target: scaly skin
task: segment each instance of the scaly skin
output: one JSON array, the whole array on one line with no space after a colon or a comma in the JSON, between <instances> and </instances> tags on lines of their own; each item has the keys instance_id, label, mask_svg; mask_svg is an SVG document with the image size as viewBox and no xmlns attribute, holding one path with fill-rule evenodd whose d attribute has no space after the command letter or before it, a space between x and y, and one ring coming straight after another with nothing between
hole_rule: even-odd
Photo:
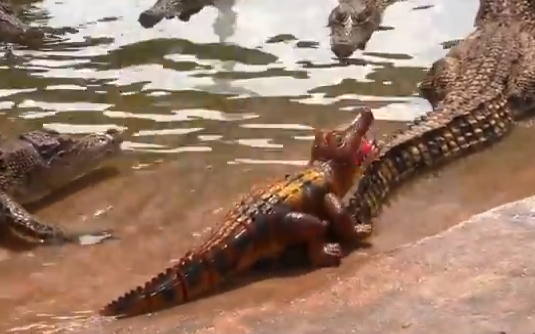
<instances>
[{"instance_id":1,"label":"scaly skin","mask_svg":"<svg viewBox=\"0 0 535 334\"><path fill-rule=\"evenodd\" d=\"M328 26L330 30L330 42L332 52L340 59L344 59L350 57L357 49L364 50L368 42L373 34L380 26L385 9L397 0L339 0L339 4L332 10L328 18Z\"/></svg>"},{"instance_id":2,"label":"scaly skin","mask_svg":"<svg viewBox=\"0 0 535 334\"><path fill-rule=\"evenodd\" d=\"M165 18L170 19L176 17L180 20L186 22L194 15L201 11L206 6L216 6L218 1L210 0L157 0L152 7L144 11L139 15L138 22L145 28L152 28L162 20Z\"/></svg>"},{"instance_id":3,"label":"scaly skin","mask_svg":"<svg viewBox=\"0 0 535 334\"><path fill-rule=\"evenodd\" d=\"M254 189L231 210L210 238L196 250L187 253L178 264L166 270L152 279L143 286L129 292L102 308L100 315L125 317L152 312L197 298L211 291L224 281L249 269L261 259L277 253L294 244L307 244L308 260L318 267L339 265L342 254L338 243L326 243L326 239L330 234L342 242L357 242L369 235L369 230L356 228L349 213L342 209L341 199L352 184L351 180L361 173L369 156L364 156L360 147L362 138L374 119L369 109L363 112L361 118L342 131L317 132L315 143L320 144L321 149L313 151L312 161L321 158L327 162L313 162L302 171L265 187Z\"/></svg>"},{"instance_id":4,"label":"scaly skin","mask_svg":"<svg viewBox=\"0 0 535 334\"><path fill-rule=\"evenodd\" d=\"M40 29L28 26L27 24L23 22L17 17L8 3L0 2L0 41L34 47L39 46L43 43L44 34Z\"/></svg>"},{"instance_id":5,"label":"scaly skin","mask_svg":"<svg viewBox=\"0 0 535 334\"><path fill-rule=\"evenodd\" d=\"M102 231L91 234L76 234L66 233L56 227L44 223L26 211L21 205L36 202L76 179L84 176L120 153L121 135L117 130L110 129L106 133L100 134L94 133L82 136L76 136L64 134L49 130L27 132L14 139L0 138L0 234L7 233L29 242L55 244L68 242L72 243L91 244L100 242L111 237L108 232Z\"/></svg>"},{"instance_id":6,"label":"scaly skin","mask_svg":"<svg viewBox=\"0 0 535 334\"><path fill-rule=\"evenodd\" d=\"M456 46L443 58L434 63L421 87L422 95L429 100L434 109L425 116L415 121L389 141L381 148L377 160L372 163L356 187L347 210L354 212L354 220L369 223L379 212L389 194L410 177L482 149L502 139L513 127L514 122L530 115L534 108L535 88L535 0L487 0L482 2L476 20L476 30Z\"/></svg>"}]
</instances>

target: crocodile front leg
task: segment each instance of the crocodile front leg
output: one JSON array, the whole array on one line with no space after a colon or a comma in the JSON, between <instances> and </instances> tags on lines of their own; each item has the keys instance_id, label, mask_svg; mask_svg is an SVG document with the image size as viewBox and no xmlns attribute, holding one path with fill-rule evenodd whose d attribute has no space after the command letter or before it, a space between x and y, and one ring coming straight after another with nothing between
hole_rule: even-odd
<instances>
[{"instance_id":1,"label":"crocodile front leg","mask_svg":"<svg viewBox=\"0 0 535 334\"><path fill-rule=\"evenodd\" d=\"M6 230L26 241L36 241L40 243L49 244L76 243L82 245L92 245L103 241L112 237L111 233L104 231L100 231L93 233L67 234L58 228L44 224L31 214L4 192L0 192L0 224L1 230Z\"/></svg>"}]
</instances>

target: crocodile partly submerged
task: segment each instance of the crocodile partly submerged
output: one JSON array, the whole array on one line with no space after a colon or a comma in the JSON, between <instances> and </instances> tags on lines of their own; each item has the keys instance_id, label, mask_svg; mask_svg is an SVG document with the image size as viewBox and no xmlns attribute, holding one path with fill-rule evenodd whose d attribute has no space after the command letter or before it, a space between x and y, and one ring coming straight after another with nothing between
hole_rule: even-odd
<instances>
[{"instance_id":1,"label":"crocodile partly submerged","mask_svg":"<svg viewBox=\"0 0 535 334\"><path fill-rule=\"evenodd\" d=\"M378 29L382 21L383 14L386 8L398 0L339 0L339 4L330 12L328 19L328 26L330 30L330 42L332 52L340 59L344 59L349 57L357 50L364 50L373 33Z\"/></svg>"},{"instance_id":2,"label":"crocodile partly submerged","mask_svg":"<svg viewBox=\"0 0 535 334\"><path fill-rule=\"evenodd\" d=\"M50 130L37 130L24 133L13 139L0 138L0 235L7 234L27 242L42 244L75 243L84 244L92 244L100 242L111 237L110 233L106 231L97 231L93 233L68 233L54 226L46 224L25 210L22 205L36 202L73 181L89 173L119 154L122 140L121 132L111 129L103 133L93 133L81 136L63 134Z\"/></svg>"},{"instance_id":3,"label":"crocodile partly submerged","mask_svg":"<svg viewBox=\"0 0 535 334\"><path fill-rule=\"evenodd\" d=\"M138 22L145 28L151 28L153 27L165 18L168 19L177 18L182 21L186 22L189 21L192 16L200 12L205 6L219 6L221 2L230 1L228 0L157 0L152 7L144 11L139 15ZM229 0L233 2L235 0Z\"/></svg>"},{"instance_id":4,"label":"crocodile partly submerged","mask_svg":"<svg viewBox=\"0 0 535 334\"><path fill-rule=\"evenodd\" d=\"M35 27L31 27L20 19L14 12L11 5L3 1L0 1L0 41L34 47L39 46L43 43L45 35L41 29Z\"/></svg>"},{"instance_id":5,"label":"crocodile partly submerged","mask_svg":"<svg viewBox=\"0 0 535 334\"><path fill-rule=\"evenodd\" d=\"M374 151L364 139L364 135L374 119L369 109L363 112L361 117L344 129L317 133L312 152L310 164L303 170L264 187L256 187L230 210L209 239L198 248L185 254L178 264L167 269L143 285L129 292L100 309L100 315L124 317L152 312L197 298L215 289L223 282L250 269L261 259L280 253L286 248L294 244L306 244L308 260L316 267L338 266L343 253L338 242L357 243L368 236L371 231L368 226L357 225L351 219L351 214L343 209L341 199L352 185L351 180L361 173ZM337 242L326 242L329 235Z\"/></svg>"}]
</instances>

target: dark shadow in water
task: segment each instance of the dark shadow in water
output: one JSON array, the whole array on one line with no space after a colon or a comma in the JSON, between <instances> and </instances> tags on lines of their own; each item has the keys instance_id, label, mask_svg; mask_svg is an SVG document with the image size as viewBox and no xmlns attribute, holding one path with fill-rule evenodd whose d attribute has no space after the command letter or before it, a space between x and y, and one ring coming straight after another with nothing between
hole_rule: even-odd
<instances>
[{"instance_id":1,"label":"dark shadow in water","mask_svg":"<svg viewBox=\"0 0 535 334\"><path fill-rule=\"evenodd\" d=\"M396 96L408 96L417 93L417 85L423 78L427 70L426 68L408 67L396 67L392 65L380 68L376 68L365 77L370 81L360 81L353 79L343 79L340 83L327 86L319 86L308 91L311 93L324 93L326 97L334 97L346 94L353 94L357 92L364 95L383 96L393 97Z\"/></svg>"},{"instance_id":2,"label":"dark shadow in water","mask_svg":"<svg viewBox=\"0 0 535 334\"><path fill-rule=\"evenodd\" d=\"M119 69L132 66L151 64L159 64L165 62L165 66L178 71L189 70L193 65L186 63L186 68L182 67L183 62L165 61L164 58L167 55L178 53L182 54L193 55L198 59L205 59L225 61L232 61L252 65L267 65L275 62L279 59L271 54L255 49L250 49L236 45L213 43L199 44L183 39L161 39L149 40L127 45L111 51L105 55L99 55L91 58L91 63L87 64L80 64L79 67L102 70Z\"/></svg>"},{"instance_id":3,"label":"dark shadow in water","mask_svg":"<svg viewBox=\"0 0 535 334\"><path fill-rule=\"evenodd\" d=\"M305 79L309 78L309 73L306 71L289 71L282 68L278 69L272 68L258 72L248 72L232 71L209 73L200 73L190 75L193 77L210 77L220 79L235 80L252 79L257 78L280 77L292 77L296 79Z\"/></svg>"},{"instance_id":4,"label":"dark shadow in water","mask_svg":"<svg viewBox=\"0 0 535 334\"><path fill-rule=\"evenodd\" d=\"M277 35L267 39L265 42L267 44L273 44L277 43L288 42L298 40L294 35L290 34L280 34L278 35Z\"/></svg>"}]
</instances>

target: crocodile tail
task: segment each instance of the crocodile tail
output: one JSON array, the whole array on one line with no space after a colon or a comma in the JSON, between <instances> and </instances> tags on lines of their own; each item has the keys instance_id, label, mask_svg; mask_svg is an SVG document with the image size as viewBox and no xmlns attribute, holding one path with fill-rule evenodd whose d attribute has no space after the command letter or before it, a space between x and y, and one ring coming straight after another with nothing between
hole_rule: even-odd
<instances>
[{"instance_id":1,"label":"crocodile tail","mask_svg":"<svg viewBox=\"0 0 535 334\"><path fill-rule=\"evenodd\" d=\"M120 318L155 312L176 305L182 304L209 292L217 286L230 272L227 268L228 261L218 261L225 266L218 265L218 262L206 261L207 258L216 259L226 259L224 249L214 247L203 256L190 252L176 265L167 269L153 278L144 285L130 291L105 306L99 311L100 315L118 317Z\"/></svg>"}]
</instances>

